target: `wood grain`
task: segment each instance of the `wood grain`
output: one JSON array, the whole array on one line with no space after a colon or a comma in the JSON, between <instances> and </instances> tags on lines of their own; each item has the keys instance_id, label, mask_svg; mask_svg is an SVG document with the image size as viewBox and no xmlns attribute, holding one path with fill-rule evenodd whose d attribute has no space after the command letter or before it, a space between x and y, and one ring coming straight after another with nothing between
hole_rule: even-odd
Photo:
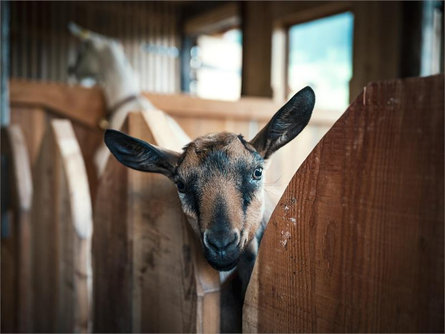
<instances>
[{"instance_id":1,"label":"wood grain","mask_svg":"<svg viewBox=\"0 0 445 334\"><path fill-rule=\"evenodd\" d=\"M100 184L95 205L95 232L93 244L94 262L94 289L95 299L94 318L94 330L101 332L217 332L219 328L219 274L211 268L203 258L201 247L192 232L183 214L174 185L165 176L131 170L118 163L114 157L110 157ZM169 126L165 122L166 118L155 114L131 113L122 130L131 135L156 144L166 139L164 131L169 131ZM156 124L149 124L145 120L152 120L157 119ZM183 145L180 139L172 148Z\"/></svg>"},{"instance_id":2,"label":"wood grain","mask_svg":"<svg viewBox=\"0 0 445 334\"><path fill-rule=\"evenodd\" d=\"M96 128L98 123L105 113L105 102L101 90L97 88L85 88L78 86L70 86L52 82L42 82L22 80L10 80L10 102L13 107L27 106L38 107L55 112L61 116L80 122L88 126Z\"/></svg>"},{"instance_id":3,"label":"wood grain","mask_svg":"<svg viewBox=\"0 0 445 334\"><path fill-rule=\"evenodd\" d=\"M69 86L61 84L14 80L10 80L11 87L12 122L22 126L34 162L37 153L47 124L50 119L64 117L72 120L74 129L82 151L87 169L92 197L95 198L98 180L93 158L96 150L102 142L103 132L96 127L97 122L105 113L102 95L98 89L88 89L76 86ZM147 97L161 110L172 116L191 138L207 134L211 132L228 131L242 134L248 139L252 139L281 106L269 99L255 98L244 98L235 102L208 100L183 95L157 94L146 93ZM268 183L274 186L279 193L283 192L294 173L322 136L337 118L338 114L320 110L315 110L310 123L297 140L292 142L273 156L268 172Z\"/></svg>"},{"instance_id":4,"label":"wood grain","mask_svg":"<svg viewBox=\"0 0 445 334\"><path fill-rule=\"evenodd\" d=\"M44 136L34 170L33 184L34 190L32 213L33 295L33 332L88 332L91 326L91 262L92 210L87 176L81 152L70 122L66 120L52 120Z\"/></svg>"},{"instance_id":5,"label":"wood grain","mask_svg":"<svg viewBox=\"0 0 445 334\"><path fill-rule=\"evenodd\" d=\"M243 328L247 332L444 332L444 234L443 207L444 145L443 140L444 76L371 83L315 148L292 179L274 212L264 236L245 302Z\"/></svg>"},{"instance_id":6,"label":"wood grain","mask_svg":"<svg viewBox=\"0 0 445 334\"><path fill-rule=\"evenodd\" d=\"M30 155L31 164L33 167L37 159L44 134L51 120L58 119L62 116L60 112L43 108L41 104L37 101L29 100L29 104L19 106L18 108L13 100L12 102L11 123L18 125L23 129L24 138ZM73 120L72 125L82 153L86 167L89 183L91 196L94 198L98 182L96 169L93 158L99 145L102 141L103 134L101 130L97 128L93 128L84 124L84 123ZM79 99L83 96L79 94Z\"/></svg>"},{"instance_id":7,"label":"wood grain","mask_svg":"<svg viewBox=\"0 0 445 334\"><path fill-rule=\"evenodd\" d=\"M32 190L31 167L28 152L23 133L18 125L13 125L7 128L2 129L2 154L6 157L8 165L2 172L8 174L8 181L1 187L9 187L9 199L5 199L8 216L9 233L2 235L2 251L1 255L2 275L2 287L1 302L2 310L6 310L6 313L2 313L2 332L26 332L31 330L31 321L30 317L31 307L31 281L30 213L33 188Z\"/></svg>"},{"instance_id":8,"label":"wood grain","mask_svg":"<svg viewBox=\"0 0 445 334\"><path fill-rule=\"evenodd\" d=\"M99 120L105 116L105 103L101 90L97 88L84 88L80 86L71 86L58 83L10 79L10 98L12 107L38 107L50 110L62 116L97 129ZM244 97L237 101L226 101L203 99L182 94L159 94L144 92L143 94L159 109L174 117L183 117L196 119L200 117L219 120L224 119L242 121L254 121L267 122L282 105L268 98ZM336 120L338 116L333 116L331 112L321 110L315 113L311 122L315 124L329 124Z\"/></svg>"}]
</instances>

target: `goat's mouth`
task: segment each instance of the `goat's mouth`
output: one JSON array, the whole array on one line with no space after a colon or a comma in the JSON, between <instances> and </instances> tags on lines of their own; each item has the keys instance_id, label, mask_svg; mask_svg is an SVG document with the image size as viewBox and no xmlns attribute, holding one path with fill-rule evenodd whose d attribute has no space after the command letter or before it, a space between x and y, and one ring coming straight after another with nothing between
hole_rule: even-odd
<instances>
[{"instance_id":1,"label":"goat's mouth","mask_svg":"<svg viewBox=\"0 0 445 334\"><path fill-rule=\"evenodd\" d=\"M234 268L239 262L241 253L237 250L230 253L224 255L216 253L204 247L204 255L208 263L215 269L219 271L228 271Z\"/></svg>"},{"instance_id":2,"label":"goat's mouth","mask_svg":"<svg viewBox=\"0 0 445 334\"><path fill-rule=\"evenodd\" d=\"M221 261L214 261L214 259L211 259L207 258L208 263L215 269L219 271L229 271L235 267L238 263L239 261L239 257L238 257L233 261L229 262Z\"/></svg>"}]
</instances>

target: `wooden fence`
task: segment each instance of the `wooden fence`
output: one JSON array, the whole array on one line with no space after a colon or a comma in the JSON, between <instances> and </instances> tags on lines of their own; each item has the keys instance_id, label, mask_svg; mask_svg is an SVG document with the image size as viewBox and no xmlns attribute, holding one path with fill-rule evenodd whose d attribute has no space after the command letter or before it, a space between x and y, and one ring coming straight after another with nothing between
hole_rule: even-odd
<instances>
[{"instance_id":1,"label":"wooden fence","mask_svg":"<svg viewBox=\"0 0 445 334\"><path fill-rule=\"evenodd\" d=\"M264 237L244 305L244 332L444 332L444 187L444 76L369 84L309 156L292 179L273 214Z\"/></svg>"},{"instance_id":2,"label":"wooden fence","mask_svg":"<svg viewBox=\"0 0 445 334\"><path fill-rule=\"evenodd\" d=\"M93 199L97 183L95 169L93 163L93 156L97 147L102 140L102 132L98 130L98 124L105 114L105 104L101 91L96 88L91 89L54 83L48 83L20 80L11 80L10 84L11 96L11 104L14 110L11 115L12 123L21 123L29 147L31 156L34 160L41 139L46 117L66 117L72 120L75 133L79 141L87 169ZM252 138L267 122L281 106L269 99L259 98L244 98L235 102L202 99L179 94L162 94L144 93L155 106L173 117L191 138L206 134L210 132L231 131L243 134L247 138ZM281 193L287 185L297 169L323 135L337 119L337 115L319 110L315 110L309 125L296 141L292 142L276 153L273 158L268 173L268 183L274 186ZM51 111L49 115L41 110Z\"/></svg>"},{"instance_id":3,"label":"wooden fence","mask_svg":"<svg viewBox=\"0 0 445 334\"><path fill-rule=\"evenodd\" d=\"M57 118L69 118L88 176L89 189L94 207L94 219L93 256L94 260L93 299L93 329L97 331L185 331L214 332L219 330L219 277L203 258L202 252L182 214L173 184L161 176L141 173L126 169L110 158L102 182L98 183L92 157L103 136L97 125L105 112L105 105L100 90L59 84L12 80L10 85L12 113L12 123L22 128L33 171L35 192L39 194L30 216L38 217L41 210L58 210L62 204L46 185L56 181L55 187L60 186L57 173L44 176L45 170L57 162L50 159L43 165L42 154L53 150L55 137L46 135ZM267 99L243 99L237 102L210 101L179 95L146 94L148 98L159 108L173 116L191 137L224 130L242 133L249 139L268 121L280 106ZM43 275L43 270L39 270L40 255L49 251L43 248L51 242L39 242L34 248L33 269L38 270L32 273L34 303L31 307L34 319L38 319L30 329L36 330L57 331L63 328L51 323L51 315L44 316L46 308L37 309L36 298L43 298L48 285L35 284L37 275ZM150 113L134 114L128 118L125 130L131 134L165 146L159 130L162 125L162 113L154 111ZM297 157L296 153L289 156L283 154L276 156L270 168L269 180L275 181L278 189L283 189L296 169L294 162ZM327 127L325 120L315 118L314 127ZM35 235L44 240L46 236L36 227ZM41 268L51 267L50 259L45 259ZM70 314L64 317L76 317L72 310L64 310ZM152 208L164 208L163 213ZM57 303L49 300L51 308ZM48 275L56 275L51 270ZM180 149L184 143L175 148Z\"/></svg>"},{"instance_id":4,"label":"wooden fence","mask_svg":"<svg viewBox=\"0 0 445 334\"><path fill-rule=\"evenodd\" d=\"M189 227L176 194L176 187L167 179L160 175L136 172L125 167L112 158L108 162L98 190L95 208L94 267L94 291L95 297L94 328L95 332L206 332L214 333L219 331L219 274L207 264L202 254L199 243ZM174 133L169 133L169 126L162 112L152 111L130 114L123 128L124 132L163 147L180 150L187 141L177 140ZM154 116L156 120L146 121Z\"/></svg>"},{"instance_id":5,"label":"wooden fence","mask_svg":"<svg viewBox=\"0 0 445 334\"><path fill-rule=\"evenodd\" d=\"M33 182L34 188L31 220L32 268L33 322L33 332L87 332L91 327L90 307L92 303L91 284L92 277L91 262L91 242L93 225L92 218L92 205L86 171L79 145L70 122L66 120L51 120L46 129L38 156L33 169Z\"/></svg>"},{"instance_id":6,"label":"wooden fence","mask_svg":"<svg viewBox=\"0 0 445 334\"><path fill-rule=\"evenodd\" d=\"M244 332L360 331L443 331L443 76L430 78L370 84L318 145L292 179L275 211L265 234L244 307ZM103 138L96 124L104 114L104 100L99 90L55 84L12 80L11 84L12 128L7 132L10 163L11 175L18 175L11 184L17 191L11 208L10 237L2 240L2 316L2 331L84 331L143 332L148 331L217 332L219 324L219 279L217 273L209 267L182 214L173 186L162 176L136 172L125 168L113 159L109 159L102 181L98 182L92 161L95 150ZM269 100L245 99L238 102L210 101L183 96L146 94L156 106L173 116L191 138L208 132L227 130L242 133L248 138L254 135L279 107ZM162 113L131 113L124 126L126 133L163 145ZM302 136L273 157L268 180L281 175L277 184L284 188L296 170L299 147L312 141ZM304 134L325 130L333 120L316 114ZM88 259L92 221L94 225L93 244L93 267ZM89 283L91 267L94 274L92 296ZM81 186L72 186L80 176ZM50 294L51 286L58 293Z\"/></svg>"},{"instance_id":7,"label":"wooden fence","mask_svg":"<svg viewBox=\"0 0 445 334\"><path fill-rule=\"evenodd\" d=\"M7 214L2 216L1 281L1 294L2 316L1 327L3 333L13 330L24 332L29 331L31 322L30 313L31 256L30 245L31 235L30 214L32 202L32 180L28 152L23 134L19 126L15 125L2 131L1 148L4 155L9 157L7 164L2 165L2 174L9 173L8 179L2 178L2 208Z\"/></svg>"}]
</instances>

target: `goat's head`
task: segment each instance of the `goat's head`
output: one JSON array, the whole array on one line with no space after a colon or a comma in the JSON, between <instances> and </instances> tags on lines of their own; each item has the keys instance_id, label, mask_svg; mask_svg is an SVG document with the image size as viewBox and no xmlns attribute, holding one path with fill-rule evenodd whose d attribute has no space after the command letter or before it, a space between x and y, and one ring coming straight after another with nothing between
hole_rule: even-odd
<instances>
[{"instance_id":1,"label":"goat's head","mask_svg":"<svg viewBox=\"0 0 445 334\"><path fill-rule=\"evenodd\" d=\"M122 46L118 41L88 30L81 27L71 22L68 27L72 35L78 38L81 42L77 52L75 62L69 66L68 73L76 78L76 80L80 81L87 79L101 80L102 68L108 70L111 65L110 61L118 55L125 61L124 51Z\"/></svg>"},{"instance_id":2,"label":"goat's head","mask_svg":"<svg viewBox=\"0 0 445 334\"><path fill-rule=\"evenodd\" d=\"M263 174L264 162L277 150L297 136L308 123L315 103L315 95L311 88L307 87L299 92L278 111L264 128L249 142L244 140L241 135L230 133L222 133L207 135L196 139L187 145L182 153L165 150L114 130L107 130L105 134L105 143L116 158L126 166L141 171L162 173L171 179L176 185L184 212L189 217L195 231L203 243L205 257L216 270L229 270L234 267L248 244L255 236L262 220L264 205L264 179Z\"/></svg>"}]
</instances>

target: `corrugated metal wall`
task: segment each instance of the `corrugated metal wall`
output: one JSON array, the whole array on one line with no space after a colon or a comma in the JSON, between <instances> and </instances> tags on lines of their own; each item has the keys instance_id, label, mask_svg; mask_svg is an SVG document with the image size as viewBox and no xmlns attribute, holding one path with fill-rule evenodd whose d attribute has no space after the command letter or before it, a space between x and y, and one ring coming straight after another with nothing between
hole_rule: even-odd
<instances>
[{"instance_id":1,"label":"corrugated metal wall","mask_svg":"<svg viewBox=\"0 0 445 334\"><path fill-rule=\"evenodd\" d=\"M72 21L88 29L119 40L123 43L127 55L132 65L139 75L143 89L148 91L170 93L179 91L180 83L179 58L178 54L179 44L178 19L180 13L173 2L42 2L11 2L11 69L10 73L11 77L68 82L67 66L75 57L75 53L79 42L71 36L67 28L68 22Z\"/></svg>"}]
</instances>

